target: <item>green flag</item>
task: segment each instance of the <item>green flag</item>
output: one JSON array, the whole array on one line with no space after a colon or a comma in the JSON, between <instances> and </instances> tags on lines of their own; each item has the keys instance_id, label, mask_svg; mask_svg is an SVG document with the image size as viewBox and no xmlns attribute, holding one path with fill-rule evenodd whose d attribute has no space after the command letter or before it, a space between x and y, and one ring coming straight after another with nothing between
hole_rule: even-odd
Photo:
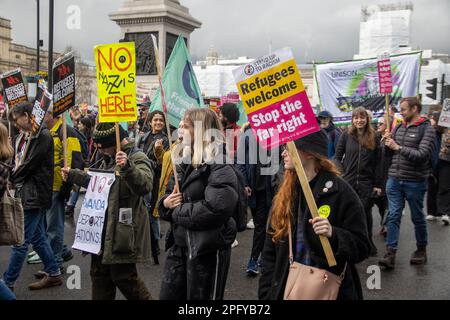
<instances>
[{"instance_id":1,"label":"green flag","mask_svg":"<svg viewBox=\"0 0 450 320\"><path fill-rule=\"evenodd\" d=\"M246 113L244 109L242 101L240 101L236 104L239 110L240 116L240 117L237 123L238 125L242 127L244 124L248 122L248 118Z\"/></svg>"},{"instance_id":2,"label":"green flag","mask_svg":"<svg viewBox=\"0 0 450 320\"><path fill-rule=\"evenodd\" d=\"M200 89L192 67L190 55L187 48L183 37L180 34L168 62L162 78L162 82L167 110L168 119L170 124L177 127L180 121L183 117L186 110L195 107L204 107L204 104ZM160 91L159 88L151 104L150 111L159 110L163 110Z\"/></svg>"}]
</instances>

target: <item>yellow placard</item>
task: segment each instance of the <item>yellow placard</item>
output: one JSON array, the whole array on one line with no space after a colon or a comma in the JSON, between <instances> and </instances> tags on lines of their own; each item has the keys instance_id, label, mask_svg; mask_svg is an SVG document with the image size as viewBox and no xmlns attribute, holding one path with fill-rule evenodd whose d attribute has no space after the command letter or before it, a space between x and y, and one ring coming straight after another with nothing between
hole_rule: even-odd
<instances>
[{"instance_id":1,"label":"yellow placard","mask_svg":"<svg viewBox=\"0 0 450 320\"><path fill-rule=\"evenodd\" d=\"M247 114L249 114L281 101L293 95L294 94L305 90L295 61L292 59L280 64L275 67L244 80L237 84L240 96L243 102L244 108Z\"/></svg>"},{"instance_id":2,"label":"yellow placard","mask_svg":"<svg viewBox=\"0 0 450 320\"><path fill-rule=\"evenodd\" d=\"M135 47L134 42L125 42L123 43L100 45L95 47L94 51L96 63L96 72L98 88L98 100L99 122L114 122L137 121L136 90L136 69Z\"/></svg>"}]
</instances>

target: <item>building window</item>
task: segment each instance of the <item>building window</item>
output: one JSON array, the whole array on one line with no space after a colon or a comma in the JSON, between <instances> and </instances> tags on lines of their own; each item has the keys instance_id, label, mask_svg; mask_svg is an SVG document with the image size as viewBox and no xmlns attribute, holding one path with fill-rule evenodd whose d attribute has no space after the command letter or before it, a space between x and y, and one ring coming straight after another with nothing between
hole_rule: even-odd
<instances>
[{"instance_id":1,"label":"building window","mask_svg":"<svg viewBox=\"0 0 450 320\"><path fill-rule=\"evenodd\" d=\"M20 55L16 55L16 59L20 59L22 57Z\"/></svg>"},{"instance_id":2,"label":"building window","mask_svg":"<svg viewBox=\"0 0 450 320\"><path fill-rule=\"evenodd\" d=\"M178 36L170 33L167 33L166 36L166 57L165 62L167 66L167 64L169 59L175 45L178 38ZM185 42L186 46L188 45L187 40L188 39L184 37Z\"/></svg>"},{"instance_id":3,"label":"building window","mask_svg":"<svg viewBox=\"0 0 450 320\"><path fill-rule=\"evenodd\" d=\"M136 75L156 75L157 71L155 63L154 50L151 35L152 34L158 39L158 32L149 32L145 33L126 33L123 42L135 42L136 58Z\"/></svg>"}]
</instances>

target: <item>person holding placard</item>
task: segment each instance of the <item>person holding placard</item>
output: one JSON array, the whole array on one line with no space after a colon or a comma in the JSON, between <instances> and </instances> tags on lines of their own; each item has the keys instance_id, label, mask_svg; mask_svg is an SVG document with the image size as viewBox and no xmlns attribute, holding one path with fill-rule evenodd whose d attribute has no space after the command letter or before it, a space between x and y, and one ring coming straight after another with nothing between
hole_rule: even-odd
<instances>
[{"instance_id":1,"label":"person holding placard","mask_svg":"<svg viewBox=\"0 0 450 320\"><path fill-rule=\"evenodd\" d=\"M328 141L326 133L322 130L293 141L299 155L318 207L319 217L312 219L307 203L306 198L298 180L293 161L287 150L282 152L285 168L285 175L282 183L273 201L273 206L268 222L268 228L264 248L262 254L262 274L259 282L258 295L260 299L274 300L283 298L289 270L289 246L288 236L290 231L293 239L292 253L295 261L305 265L327 270L332 273L343 277L337 299L355 300L362 299L362 290L359 276L354 264L359 263L368 257L370 246L368 239L366 221L363 205L349 184L339 177L339 173L334 163L327 159L328 153ZM318 235L327 236L338 266L329 267Z\"/></svg>"},{"instance_id":2,"label":"person holding placard","mask_svg":"<svg viewBox=\"0 0 450 320\"><path fill-rule=\"evenodd\" d=\"M223 300L231 254L231 245L236 237L237 229L232 215L238 207L238 182L237 177L231 165L225 164L224 153L225 149L222 125L214 111L204 108L193 108L186 111L184 118L183 140L184 152L183 163L179 165L182 173L179 177L179 191L172 179L165 196L159 200L159 210L161 218L172 223L174 243L167 253L160 295L161 300Z\"/></svg>"},{"instance_id":3,"label":"person holding placard","mask_svg":"<svg viewBox=\"0 0 450 320\"><path fill-rule=\"evenodd\" d=\"M52 137L48 129L42 128L38 134L30 137L32 130L32 117L33 105L27 102L19 104L12 109L9 116L16 126L22 130L24 135L18 137L15 150L16 158L16 168L11 176L11 181L15 186L17 195L21 198L24 211L24 219L25 241L23 245L13 246L8 268L4 274L3 278L8 287L13 287L20 274L22 267L27 255L29 245L32 244L34 249L43 261L45 274L41 280L28 286L30 290L37 290L53 286L59 286L63 284L63 280L59 267L47 238L45 224L46 211L51 207L52 201L53 167L53 144ZM29 142L29 148L26 147Z\"/></svg>"},{"instance_id":4,"label":"person holding placard","mask_svg":"<svg viewBox=\"0 0 450 320\"><path fill-rule=\"evenodd\" d=\"M98 255L92 254L91 266L92 300L115 300L117 287L128 300L150 300L151 296L144 283L138 275L135 263L143 263L148 262L150 255L150 234L148 214L143 202L143 196L151 191L152 186L153 174L150 162L143 152L135 147L134 141L128 138L125 130L119 125L121 143L119 152L117 153L115 123L101 123L96 126L93 135L93 141L103 158L99 169L105 171L119 171L110 189L102 235L101 250ZM84 171L77 169L63 169L62 172L64 180L87 188L91 177Z\"/></svg>"}]
</instances>

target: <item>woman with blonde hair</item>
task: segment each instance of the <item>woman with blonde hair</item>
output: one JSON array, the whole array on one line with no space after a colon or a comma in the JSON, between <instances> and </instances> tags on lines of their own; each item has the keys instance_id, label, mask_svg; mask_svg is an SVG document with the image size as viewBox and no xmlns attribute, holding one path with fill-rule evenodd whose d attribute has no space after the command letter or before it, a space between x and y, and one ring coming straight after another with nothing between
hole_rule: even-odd
<instances>
[{"instance_id":1,"label":"woman with blonde hair","mask_svg":"<svg viewBox=\"0 0 450 320\"><path fill-rule=\"evenodd\" d=\"M213 111L203 108L195 108L187 111L184 116L184 127L182 133L183 156L178 178L179 182L179 190L174 185L174 178L170 183L165 195L159 200L159 212L162 219L171 222L174 241L167 254L160 296L164 300L223 300L224 291L230 262L231 247L236 235L236 225L232 216L238 205L237 178L233 169L224 159L224 142L221 124L217 116Z\"/></svg>"},{"instance_id":2,"label":"woman with blonde hair","mask_svg":"<svg viewBox=\"0 0 450 320\"><path fill-rule=\"evenodd\" d=\"M262 274L259 284L258 295L260 299L283 299L289 268L289 244L288 237L290 231L292 236L292 244L293 260L304 265L320 268L344 277L338 295L337 299L362 299L362 290L358 273L354 265L367 258L369 250L366 222L362 205L357 195L347 183L339 177L339 173L334 163L327 159L327 134L322 130L295 141L295 145L301 160L319 211L320 217L312 219L305 197L300 185L290 154L285 150L282 154L284 160L285 172L283 181L274 199L270 217L268 221L269 224L262 256ZM326 236L329 241L337 263L336 267L329 267L318 235Z\"/></svg>"},{"instance_id":3,"label":"woman with blonde hair","mask_svg":"<svg viewBox=\"0 0 450 320\"><path fill-rule=\"evenodd\" d=\"M377 255L377 249L372 240L372 229L373 225L372 210L373 203L375 196L380 196L385 186L383 186L382 150L379 137L377 137L376 132L371 125L371 117L365 108L359 107L352 111L352 122L348 132L343 134L338 144L335 156L335 160L343 173L343 177L353 188L359 196L363 204L365 212L369 238L371 245L371 256Z\"/></svg>"}]
</instances>

